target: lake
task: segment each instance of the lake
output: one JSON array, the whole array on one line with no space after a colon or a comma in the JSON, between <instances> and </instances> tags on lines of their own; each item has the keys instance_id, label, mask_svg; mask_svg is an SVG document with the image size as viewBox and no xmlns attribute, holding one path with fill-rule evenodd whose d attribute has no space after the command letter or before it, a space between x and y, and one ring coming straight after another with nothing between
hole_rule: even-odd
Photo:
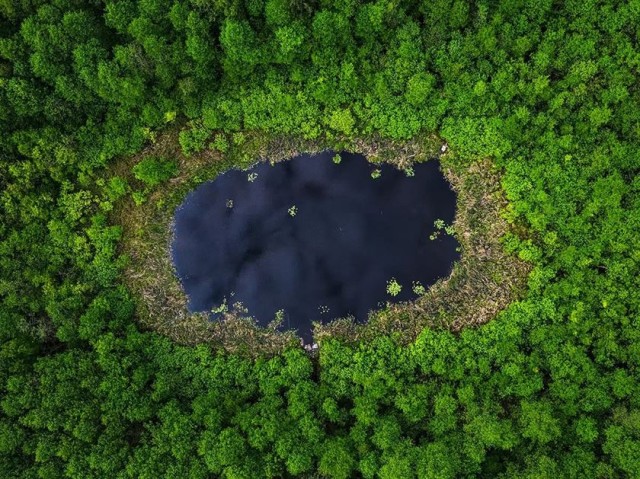
<instances>
[{"instance_id":1,"label":"lake","mask_svg":"<svg viewBox=\"0 0 640 479\"><path fill-rule=\"evenodd\" d=\"M260 163L247 171L231 170L201 185L189 194L175 212L174 236L171 252L177 274L189 299L189 311L209 311L223 303L232 304L239 301L261 325L268 325L281 310L282 329L295 329L306 342L311 341L311 321L326 322L339 317L352 316L358 321L366 320L369 311L384 306L386 301L405 301L417 298L411 286L417 281L425 288L449 274L458 256L456 239L433 226L437 219L451 225L455 214L455 196L435 160L413 166L413 177L388 165L372 165L362 155L341 153L339 165L334 162L334 151L301 156L275 164ZM402 288L396 296L389 295L387 284L393 277ZM382 174L377 178L371 178L376 169Z\"/></svg>"}]
</instances>

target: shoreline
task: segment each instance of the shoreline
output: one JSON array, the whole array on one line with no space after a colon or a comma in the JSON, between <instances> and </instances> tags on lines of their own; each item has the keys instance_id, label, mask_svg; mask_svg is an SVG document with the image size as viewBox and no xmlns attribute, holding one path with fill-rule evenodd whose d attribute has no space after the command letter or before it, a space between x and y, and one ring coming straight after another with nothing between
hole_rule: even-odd
<instances>
[{"instance_id":1,"label":"shoreline","mask_svg":"<svg viewBox=\"0 0 640 479\"><path fill-rule=\"evenodd\" d=\"M204 343L231 353L243 352L251 356L273 355L297 344L311 354L320 348L322 341L332 338L351 343L393 333L400 343L409 343L426 327L446 328L456 332L466 326L486 323L520 294L530 267L504 251L499 239L510 229L499 214L506 205L499 183L499 176L488 160L474 163L467 169L457 166L447 144L434 136L398 143L377 139L360 139L350 142L322 142L269 136L265 134L245 132L246 143L234 146L226 155L210 149L188 156L181 153L175 130L167 133L137 155L122 159L120 167L113 171L130 171L132 164L147 156L176 157L180 163L179 175L156 188L141 206L133 205L130 195L120 201L110 216L111 223L124 226L119 250L130 258L124 275L126 284L137 298L137 320L142 327L159 332L182 344L192 345ZM187 307L187 297L178 278L171 258L174 212L188 193L199 184L212 180L232 168L244 170L265 160L273 164L303 154L313 154L327 150L349 151L362 154L373 164L387 163L404 170L416 162L439 161L441 170L457 195L454 228L461 250L461 257L453 266L450 274L429 287L425 294L413 301L387 305L383 309L371 312L367 321L358 323L348 318L335 318L327 324L313 323L313 341L307 344L293 332L259 326L254 319L243 316L242 311L233 310L223 313L223 320L209 321L207 313L189 313ZM507 287L490 277L495 273L506 279ZM489 257L483 260L479 255L481 250L490 251ZM494 223L498 228L481 229L487 222ZM469 307L455 307L461 300ZM480 306L481 314L471 313ZM491 294L484 299L484 290Z\"/></svg>"}]
</instances>

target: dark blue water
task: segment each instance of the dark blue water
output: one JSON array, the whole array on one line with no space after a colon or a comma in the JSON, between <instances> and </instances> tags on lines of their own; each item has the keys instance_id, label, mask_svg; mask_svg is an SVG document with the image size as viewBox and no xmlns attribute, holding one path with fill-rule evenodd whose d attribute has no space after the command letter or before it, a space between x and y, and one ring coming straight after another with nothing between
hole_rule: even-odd
<instances>
[{"instance_id":1,"label":"dark blue water","mask_svg":"<svg viewBox=\"0 0 640 479\"><path fill-rule=\"evenodd\" d=\"M315 155L304 155L274 165L262 162L247 172L232 170L200 186L189 194L175 215L175 232L172 254L176 269L188 296L190 311L208 311L226 300L229 305L239 300L262 325L268 324L279 310L284 309L283 329L295 329L308 342L311 338L311 323L352 315L359 321L366 320L368 312L389 301L409 300L415 298L411 283L417 281L426 287L449 273L457 256L455 238L441 234L436 240L430 240L436 218L451 224L455 211L455 198L436 161L415 165L413 178L388 165L382 166L380 179L372 179L371 172L376 168L359 155L343 153L340 165L332 161L333 151ZM402 292L393 298L387 291L387 282L394 277L402 286ZM252 182L247 176L252 173L258 174ZM294 217L288 211L294 205Z\"/></svg>"}]
</instances>

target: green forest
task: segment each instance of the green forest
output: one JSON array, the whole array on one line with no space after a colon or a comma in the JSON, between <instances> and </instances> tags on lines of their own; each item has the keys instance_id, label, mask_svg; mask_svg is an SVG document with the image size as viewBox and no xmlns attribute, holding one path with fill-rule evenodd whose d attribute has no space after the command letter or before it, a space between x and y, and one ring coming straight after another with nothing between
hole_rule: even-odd
<instances>
[{"instance_id":1,"label":"green forest","mask_svg":"<svg viewBox=\"0 0 640 479\"><path fill-rule=\"evenodd\" d=\"M7 478L403 478L640 478L640 1L591 0L0 0L0 477ZM279 354L250 357L202 344L184 345L139 324L137 304L141 301L122 278L130 258L121 249L122 227L111 214L123 200L145 201L145 195L179 172L172 158L138 163L129 177L116 168L171 130L185 155L242 144L249 134L338 143L375 137L398 143L437 134L462 170L488 159L499 169L507 206L502 213L512 228L502 239L504 250L530 265L525 292L486 324L462 329L426 328L408 345L389 334L354 343L324 337L315 356L294 345Z\"/></svg>"}]
</instances>

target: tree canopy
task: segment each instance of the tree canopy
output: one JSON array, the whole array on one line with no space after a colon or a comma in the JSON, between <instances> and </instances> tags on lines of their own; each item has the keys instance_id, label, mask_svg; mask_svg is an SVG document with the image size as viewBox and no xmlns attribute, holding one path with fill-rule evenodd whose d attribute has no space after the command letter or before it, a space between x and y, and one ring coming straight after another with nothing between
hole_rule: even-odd
<instances>
[{"instance_id":1,"label":"tree canopy","mask_svg":"<svg viewBox=\"0 0 640 479\"><path fill-rule=\"evenodd\" d=\"M640 90L640 1L549 1L269 0L5 0L0 4L0 475L29 478L291 477L317 474L332 478L453 478L640 477ZM501 170L509 207L504 213L517 232L504 239L505 247L533 265L526 295L486 325L457 332L426 329L413 345L401 346L388 336L354 346L326 339L316 360L297 347L275 357L252 360L199 346L184 347L136 325L135 298L124 285L118 244L122 227L107 220L108 212L131 188L111 171L118 159L134 154L170 124L184 125L179 141L185 152L209 148L208 138L250 130L308 138L364 138L376 135L399 141L438 132L461 165L489 156ZM171 157L136 165L135 174L149 189L177 172Z\"/></svg>"}]
</instances>

